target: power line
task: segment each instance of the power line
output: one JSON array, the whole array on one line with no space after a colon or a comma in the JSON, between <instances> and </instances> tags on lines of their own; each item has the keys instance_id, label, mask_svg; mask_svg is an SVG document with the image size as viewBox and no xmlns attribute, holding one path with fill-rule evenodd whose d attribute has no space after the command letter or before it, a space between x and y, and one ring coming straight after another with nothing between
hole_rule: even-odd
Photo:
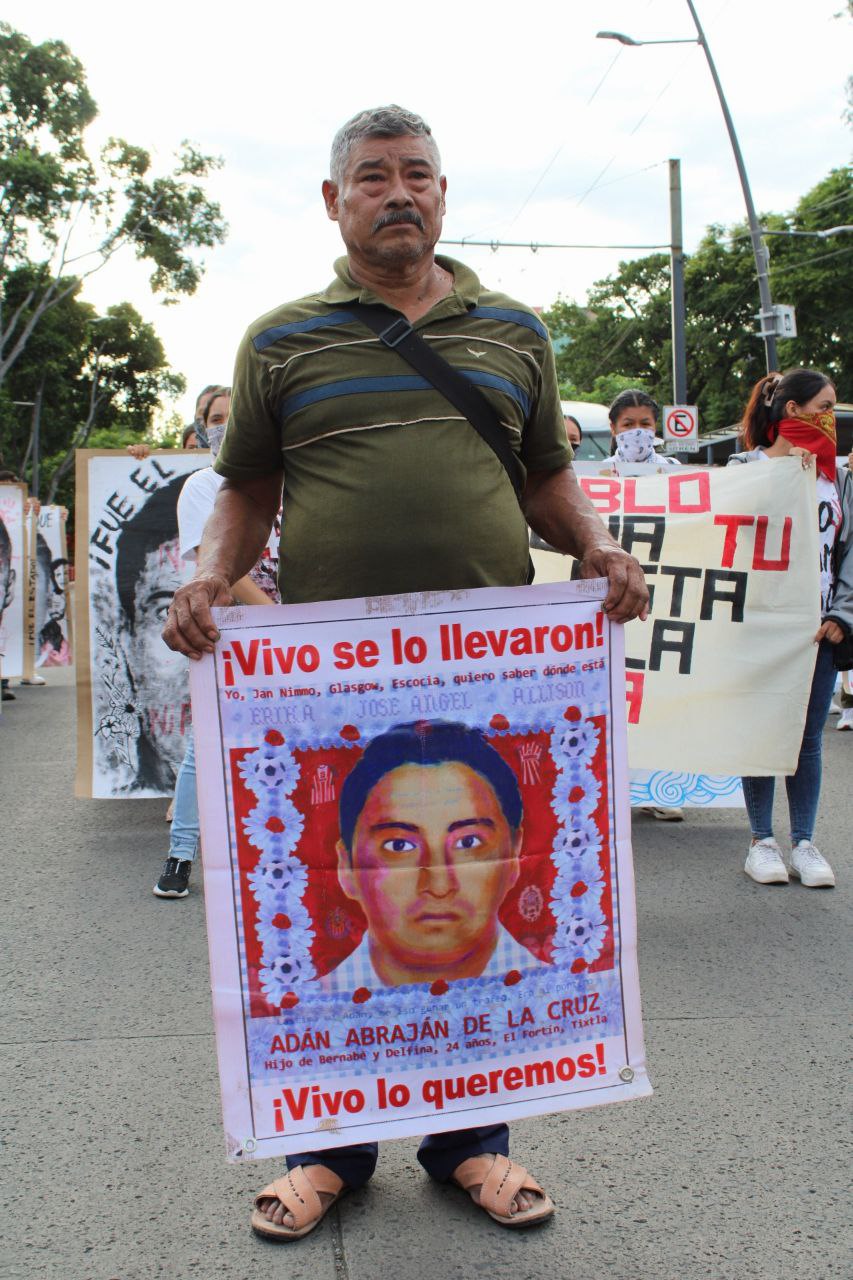
<instances>
[{"instance_id":1,"label":"power line","mask_svg":"<svg viewBox=\"0 0 853 1280\"><path fill-rule=\"evenodd\" d=\"M823 261L837 257L847 253L853 252L853 246L848 246L841 249L810 257L806 264L801 260L797 262L781 268L775 269L771 266L771 273L774 278L793 270L800 270L805 265L810 266L817 262Z\"/></svg>"},{"instance_id":2,"label":"power line","mask_svg":"<svg viewBox=\"0 0 853 1280\"><path fill-rule=\"evenodd\" d=\"M563 140L546 165L518 210L507 225L507 230L511 229L524 211L557 159L564 149L568 139L568 135ZM617 62L624 52L624 48L620 47L607 67L590 95L584 104L584 109L589 108L612 71ZM647 0L646 10L650 9L654 0Z\"/></svg>"},{"instance_id":3,"label":"power line","mask_svg":"<svg viewBox=\"0 0 853 1280\"><path fill-rule=\"evenodd\" d=\"M569 137L565 137L544 168L520 207L507 226L508 231L515 224L528 205L566 145ZM615 55L584 106L588 108L603 85L624 50L620 48Z\"/></svg>"},{"instance_id":4,"label":"power line","mask_svg":"<svg viewBox=\"0 0 853 1280\"><path fill-rule=\"evenodd\" d=\"M685 55L671 77L658 93L649 106L641 115L627 136L629 138L633 137L643 125L651 113L681 73L685 66L689 55ZM591 193L603 185L600 180L607 172L619 154L624 144L623 139L607 163L576 203L576 207L580 206Z\"/></svg>"},{"instance_id":5,"label":"power line","mask_svg":"<svg viewBox=\"0 0 853 1280\"><path fill-rule=\"evenodd\" d=\"M668 160L664 159L645 166L629 173L613 179L606 183L597 184L599 189L607 187L617 184L661 166L668 164Z\"/></svg>"},{"instance_id":6,"label":"power line","mask_svg":"<svg viewBox=\"0 0 853 1280\"><path fill-rule=\"evenodd\" d=\"M467 237L460 239L440 239L439 244L468 247L488 247L494 252L502 248L518 248L527 249L534 253L541 249L590 250L648 250L671 249L669 242L662 244L583 244L519 242L475 240Z\"/></svg>"}]
</instances>

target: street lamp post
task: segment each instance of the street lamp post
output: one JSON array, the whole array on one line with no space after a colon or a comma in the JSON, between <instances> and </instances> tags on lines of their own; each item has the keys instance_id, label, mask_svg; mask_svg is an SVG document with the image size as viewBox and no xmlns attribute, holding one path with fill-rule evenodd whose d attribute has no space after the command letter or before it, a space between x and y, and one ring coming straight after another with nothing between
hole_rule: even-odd
<instances>
[{"instance_id":1,"label":"street lamp post","mask_svg":"<svg viewBox=\"0 0 853 1280\"><path fill-rule=\"evenodd\" d=\"M734 125L716 68L696 10L692 0L686 0L697 31L697 38L658 40L636 40L622 33L607 31L597 33L598 38L614 39L625 45L633 47L657 44L698 44L703 49L719 100L733 152L746 206L747 217L757 272L761 315L761 333L765 346L767 372L774 371L778 365L775 328L771 328L775 323L768 273L768 258L761 238L762 234L757 218L744 162Z\"/></svg>"},{"instance_id":2,"label":"street lamp post","mask_svg":"<svg viewBox=\"0 0 853 1280\"><path fill-rule=\"evenodd\" d=\"M684 271L681 196L680 159L669 159L670 212L670 236L671 308L673 387L673 404L687 404Z\"/></svg>"}]
</instances>

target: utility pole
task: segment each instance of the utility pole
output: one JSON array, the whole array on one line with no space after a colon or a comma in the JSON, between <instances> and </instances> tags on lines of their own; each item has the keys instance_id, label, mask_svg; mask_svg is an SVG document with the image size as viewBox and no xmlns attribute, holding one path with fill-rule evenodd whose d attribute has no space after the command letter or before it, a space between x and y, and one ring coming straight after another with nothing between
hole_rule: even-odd
<instances>
[{"instance_id":1,"label":"utility pole","mask_svg":"<svg viewBox=\"0 0 853 1280\"><path fill-rule=\"evenodd\" d=\"M40 382L33 407L32 427L33 445L33 460L32 465L31 488L32 496L39 498L40 468L40 421L45 379L44 375Z\"/></svg>"},{"instance_id":2,"label":"utility pole","mask_svg":"<svg viewBox=\"0 0 853 1280\"><path fill-rule=\"evenodd\" d=\"M680 44L695 43L702 48L716 90L733 153L743 193L756 268L760 303L760 333L765 345L767 372L775 371L778 366L776 338L778 320L773 307L768 272L768 254L763 243L745 166L734 124L710 50L693 1L686 0L697 33L697 37L659 40L637 40L623 32L603 31L597 33L597 38L612 39L626 46L637 47L648 45Z\"/></svg>"},{"instance_id":3,"label":"utility pole","mask_svg":"<svg viewBox=\"0 0 853 1280\"><path fill-rule=\"evenodd\" d=\"M670 215L670 240L672 335L673 404L687 404L687 380L686 357L683 241L680 159L669 159Z\"/></svg>"},{"instance_id":4,"label":"utility pole","mask_svg":"<svg viewBox=\"0 0 853 1280\"><path fill-rule=\"evenodd\" d=\"M695 7L693 0L686 0L697 31L698 41L703 50L718 97L729 137L743 193L756 268L759 291L761 332L765 347L767 373L778 370L778 359L776 342L775 321L768 271L768 255L762 240L762 233L758 221L745 165L734 125L718 74Z\"/></svg>"}]
</instances>

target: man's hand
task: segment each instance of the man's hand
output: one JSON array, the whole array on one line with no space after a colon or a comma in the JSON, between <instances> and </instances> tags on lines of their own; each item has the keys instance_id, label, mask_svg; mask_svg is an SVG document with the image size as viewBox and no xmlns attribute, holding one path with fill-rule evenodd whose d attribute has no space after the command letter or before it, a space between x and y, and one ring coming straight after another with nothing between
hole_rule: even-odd
<instances>
[{"instance_id":1,"label":"man's hand","mask_svg":"<svg viewBox=\"0 0 853 1280\"><path fill-rule=\"evenodd\" d=\"M177 590L170 606L167 621L161 636L168 647L183 654L193 660L200 660L205 653L212 653L219 634L210 611L212 607L230 605L233 599L231 587L226 578L213 574L202 574Z\"/></svg>"},{"instance_id":2,"label":"man's hand","mask_svg":"<svg viewBox=\"0 0 853 1280\"><path fill-rule=\"evenodd\" d=\"M579 561L582 578L607 577L610 588L603 607L612 621L623 623L635 618L646 619L649 611L649 594L641 567L636 559L623 550L608 533L589 499L582 491L571 468L565 467L552 472L529 472L523 496L523 505L529 524L537 534L558 551L575 557Z\"/></svg>"},{"instance_id":3,"label":"man's hand","mask_svg":"<svg viewBox=\"0 0 853 1280\"><path fill-rule=\"evenodd\" d=\"M637 560L618 546L603 545L590 549L580 561L580 574L581 578L606 577L609 583L609 590L603 606L610 620L619 623L625 623L635 618L646 619L649 612L650 597L642 569Z\"/></svg>"}]
</instances>

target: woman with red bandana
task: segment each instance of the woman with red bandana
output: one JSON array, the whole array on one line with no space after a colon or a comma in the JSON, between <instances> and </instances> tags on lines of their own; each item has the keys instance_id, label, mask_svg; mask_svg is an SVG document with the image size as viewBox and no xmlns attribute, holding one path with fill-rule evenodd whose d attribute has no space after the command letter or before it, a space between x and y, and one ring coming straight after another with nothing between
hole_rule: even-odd
<instances>
[{"instance_id":1,"label":"woman with red bandana","mask_svg":"<svg viewBox=\"0 0 853 1280\"><path fill-rule=\"evenodd\" d=\"M853 632L853 480L847 467L836 468L835 387L827 376L815 370L793 369L782 375L773 373L756 384L746 408L741 428L747 451L730 457L729 463L763 462L789 456L800 456L804 467L816 466L820 553L821 624L815 636L817 654L803 737L796 772L786 779L792 849L787 866L772 832L772 814L775 779L771 777L744 777L742 783L753 836L744 872L760 884L787 883L791 875L808 887L832 887L836 881L831 866L812 841L820 791L822 734L836 679L834 648Z\"/></svg>"}]
</instances>

